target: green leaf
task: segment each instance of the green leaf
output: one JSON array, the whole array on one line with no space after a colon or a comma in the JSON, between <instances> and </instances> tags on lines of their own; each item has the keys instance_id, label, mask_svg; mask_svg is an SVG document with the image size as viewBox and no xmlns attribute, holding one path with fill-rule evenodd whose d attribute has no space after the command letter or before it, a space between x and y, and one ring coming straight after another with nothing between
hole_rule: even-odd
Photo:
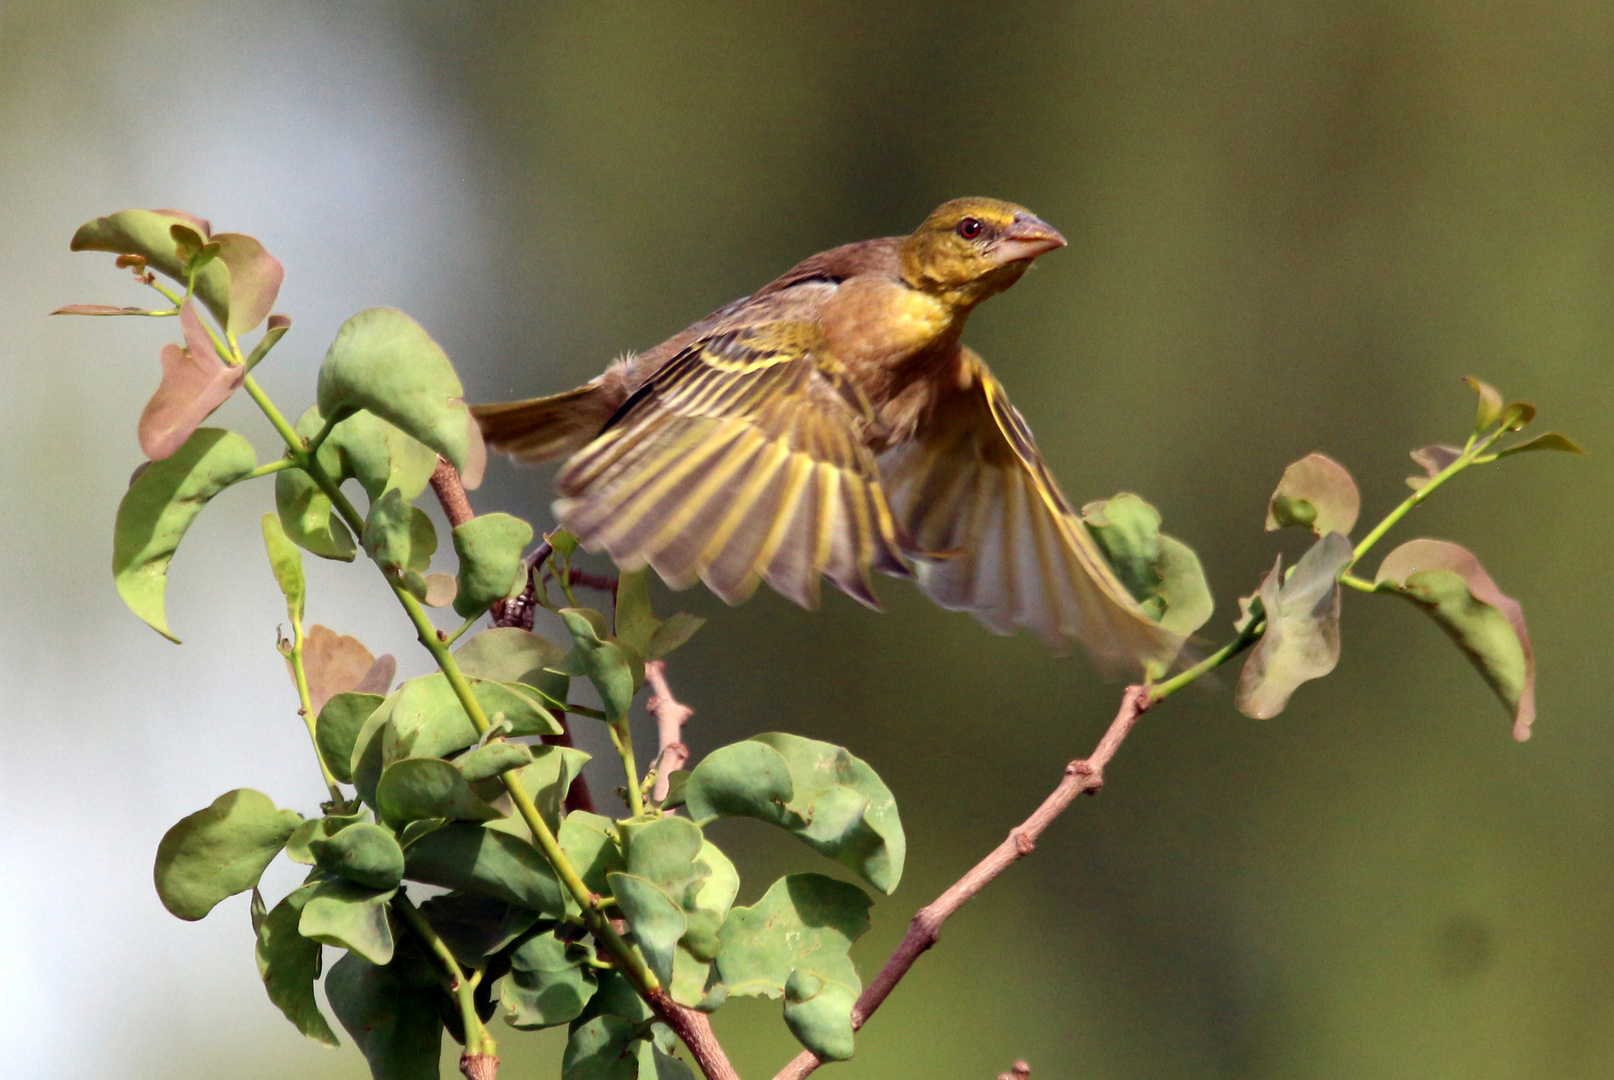
<instances>
[{"instance_id":1,"label":"green leaf","mask_svg":"<svg viewBox=\"0 0 1614 1080\"><path fill-rule=\"evenodd\" d=\"M571 811L561 822L557 831L557 838L565 854L591 891L602 894L610 892L606 877L610 872L623 870L625 864L616 825L610 818L584 811Z\"/></svg>"},{"instance_id":2,"label":"green leaf","mask_svg":"<svg viewBox=\"0 0 1614 1080\"><path fill-rule=\"evenodd\" d=\"M349 881L337 879L320 882L304 904L297 928L303 936L324 944L347 948L372 963L388 964L395 951L387 904L396 892L395 888L380 890L365 887ZM373 826L355 826L338 833L338 837L358 828L377 828Z\"/></svg>"},{"instance_id":3,"label":"green leaf","mask_svg":"<svg viewBox=\"0 0 1614 1080\"><path fill-rule=\"evenodd\" d=\"M306 884L281 900L257 925L255 956L259 972L270 999L303 1035L326 1046L336 1047L339 1042L319 1008L313 985L321 972L321 944L301 935L298 926L304 904L318 886Z\"/></svg>"},{"instance_id":4,"label":"green leaf","mask_svg":"<svg viewBox=\"0 0 1614 1080\"><path fill-rule=\"evenodd\" d=\"M364 409L392 423L451 462L460 473L466 488L478 486L486 456L478 429L463 401L463 388L446 354L415 321L396 309L374 308L351 317L340 329L320 368L318 391L318 406L326 417Z\"/></svg>"},{"instance_id":5,"label":"green leaf","mask_svg":"<svg viewBox=\"0 0 1614 1080\"><path fill-rule=\"evenodd\" d=\"M550 669L561 664L565 655L559 647L539 636L515 627L497 627L475 634L454 654L465 675L507 683L516 682L535 688L555 702L565 702L569 691L570 677Z\"/></svg>"},{"instance_id":6,"label":"green leaf","mask_svg":"<svg viewBox=\"0 0 1614 1080\"><path fill-rule=\"evenodd\" d=\"M578 537L564 529L557 529L553 532L545 535L545 540L550 543L554 555L562 560L567 560L575 553L579 546Z\"/></svg>"},{"instance_id":7,"label":"green leaf","mask_svg":"<svg viewBox=\"0 0 1614 1080\"><path fill-rule=\"evenodd\" d=\"M309 852L321 869L368 889L391 890L400 884L404 867L404 855L392 833L374 824L357 822L320 838L311 839L308 844Z\"/></svg>"},{"instance_id":8,"label":"green leaf","mask_svg":"<svg viewBox=\"0 0 1614 1080\"><path fill-rule=\"evenodd\" d=\"M467 782L474 783L492 779L514 769L523 768L533 762L532 750L524 744L496 741L471 751L457 758L453 763Z\"/></svg>"},{"instance_id":9,"label":"green leaf","mask_svg":"<svg viewBox=\"0 0 1614 1080\"><path fill-rule=\"evenodd\" d=\"M186 341L185 347L173 344L164 345L160 355L162 377L159 387L143 410L138 427L138 437L143 452L152 460L161 460L173 454L211 413L241 386L247 373L244 366L226 364L220 357L191 300L187 299L180 309L179 321Z\"/></svg>"},{"instance_id":10,"label":"green leaf","mask_svg":"<svg viewBox=\"0 0 1614 1080\"><path fill-rule=\"evenodd\" d=\"M245 365L249 371L262 361L278 342L289 330L292 324L292 318L283 314L276 314L269 317L263 336L246 358Z\"/></svg>"},{"instance_id":11,"label":"green leaf","mask_svg":"<svg viewBox=\"0 0 1614 1080\"><path fill-rule=\"evenodd\" d=\"M334 1012L366 1057L374 1080L438 1080L443 1026L439 1009L440 989L430 969L422 961L402 962L376 967L353 953L338 959L326 980L326 991Z\"/></svg>"},{"instance_id":12,"label":"green leaf","mask_svg":"<svg viewBox=\"0 0 1614 1080\"><path fill-rule=\"evenodd\" d=\"M178 211L126 210L87 222L76 231L70 243L71 251L101 251L124 255L139 255L153 269L181 283L185 283L188 257L182 257L171 230L177 223L206 238L211 228L206 221ZM229 322L230 270L222 260L215 260L196 274L194 293L222 324Z\"/></svg>"},{"instance_id":13,"label":"green leaf","mask_svg":"<svg viewBox=\"0 0 1614 1080\"><path fill-rule=\"evenodd\" d=\"M1327 675L1338 662L1340 598L1338 580L1354 556L1348 539L1334 531L1316 542L1300 559L1285 582L1281 569L1281 556L1259 592L1266 615L1266 628L1243 668L1234 703L1247 716L1264 720L1280 713L1300 683Z\"/></svg>"},{"instance_id":14,"label":"green leaf","mask_svg":"<svg viewBox=\"0 0 1614 1080\"><path fill-rule=\"evenodd\" d=\"M590 609L564 608L559 612L574 640L574 649L570 656L576 660L576 670L568 668L567 674L585 674L598 690L609 720L616 720L627 714L638 685L642 682L642 673L637 676L629 655L617 642L608 639L603 616Z\"/></svg>"},{"instance_id":15,"label":"green leaf","mask_svg":"<svg viewBox=\"0 0 1614 1080\"><path fill-rule=\"evenodd\" d=\"M619 824L625 855L625 872L649 881L664 889L682 905L684 893L709 871L696 863L704 843L701 830L692 820L676 817L664 817L648 821L630 821Z\"/></svg>"},{"instance_id":16,"label":"green leaf","mask_svg":"<svg viewBox=\"0 0 1614 1080\"><path fill-rule=\"evenodd\" d=\"M168 568L175 551L193 521L211 499L257 466L252 447L240 436L222 429L199 428L172 456L153 462L139 473L120 503L116 520L112 566L117 590L131 611L170 640L179 641L167 628L164 605Z\"/></svg>"},{"instance_id":17,"label":"green leaf","mask_svg":"<svg viewBox=\"0 0 1614 1080\"><path fill-rule=\"evenodd\" d=\"M905 858L905 838L894 799L886 786L868 765L838 746L783 733L770 733L714 751L692 772L683 792L692 818L702 823L716 816L748 816L788 829L807 845L851 869L884 893L892 893L900 880Z\"/></svg>"},{"instance_id":18,"label":"green leaf","mask_svg":"<svg viewBox=\"0 0 1614 1080\"><path fill-rule=\"evenodd\" d=\"M1500 420L1502 427L1508 431L1520 431L1533 420L1536 414L1536 409L1532 404L1523 402L1510 403L1503 411Z\"/></svg>"},{"instance_id":19,"label":"green leaf","mask_svg":"<svg viewBox=\"0 0 1614 1080\"><path fill-rule=\"evenodd\" d=\"M399 828L411 821L433 818L468 821L483 821L503 816L502 812L477 798L460 772L453 764L438 758L416 757L395 762L386 768L379 782L376 793L378 812L392 827Z\"/></svg>"},{"instance_id":20,"label":"green leaf","mask_svg":"<svg viewBox=\"0 0 1614 1080\"><path fill-rule=\"evenodd\" d=\"M542 919L538 913L491 897L462 893L449 893L433 897L420 904L419 908L459 962L469 968L483 966L489 957L503 950L532 929Z\"/></svg>"},{"instance_id":21,"label":"green leaf","mask_svg":"<svg viewBox=\"0 0 1614 1080\"><path fill-rule=\"evenodd\" d=\"M1101 503L1091 503L1083 508L1083 521L1117 574L1146 614L1184 640L1210 617L1214 604L1197 555L1185 544L1159 531L1161 516L1155 508L1137 496L1123 493ZM1158 675L1168 668L1175 656L1161 656L1150 660L1150 671Z\"/></svg>"},{"instance_id":22,"label":"green leaf","mask_svg":"<svg viewBox=\"0 0 1614 1080\"><path fill-rule=\"evenodd\" d=\"M627 1020L611 1015L601 1015L573 1027L563 1056L561 1080L639 1080L640 1073L638 1058L632 1047L638 1028Z\"/></svg>"},{"instance_id":23,"label":"green leaf","mask_svg":"<svg viewBox=\"0 0 1614 1080\"><path fill-rule=\"evenodd\" d=\"M1465 377L1463 381L1478 394L1478 401L1474 431L1476 435L1482 434L1501 417L1503 408L1500 392L1492 386L1474 377Z\"/></svg>"},{"instance_id":24,"label":"green leaf","mask_svg":"<svg viewBox=\"0 0 1614 1080\"><path fill-rule=\"evenodd\" d=\"M1348 536L1360 513L1360 495L1356 484L1344 467L1323 454L1313 453L1287 467L1269 502L1266 530L1271 531L1290 526L1308 527L1319 537L1335 532Z\"/></svg>"},{"instance_id":25,"label":"green leaf","mask_svg":"<svg viewBox=\"0 0 1614 1080\"><path fill-rule=\"evenodd\" d=\"M342 783L352 783L351 761L357 737L368 719L381 705L385 699L381 695L349 691L331 696L319 711L316 726L316 742L322 757L335 778Z\"/></svg>"},{"instance_id":26,"label":"green leaf","mask_svg":"<svg viewBox=\"0 0 1614 1080\"><path fill-rule=\"evenodd\" d=\"M567 791L591 756L575 748L555 745L530 746L534 761L514 775L528 795L551 830L558 829ZM530 834L524 822L518 815L489 824L494 828L528 839Z\"/></svg>"},{"instance_id":27,"label":"green leaf","mask_svg":"<svg viewBox=\"0 0 1614 1080\"><path fill-rule=\"evenodd\" d=\"M1535 715L1535 668L1532 649L1521 605L1501 592L1475 556L1457 544L1419 538L1402 545L1386 556L1374 580L1381 590L1395 592L1421 606L1463 652L1514 717L1514 737L1521 742L1528 738Z\"/></svg>"},{"instance_id":28,"label":"green leaf","mask_svg":"<svg viewBox=\"0 0 1614 1080\"><path fill-rule=\"evenodd\" d=\"M291 861L306 865L314 865L317 861L309 846L313 841L332 836L351 825L370 822L370 812L361 808L357 813L342 815L329 815L325 817L304 820L287 841L285 851Z\"/></svg>"},{"instance_id":29,"label":"green leaf","mask_svg":"<svg viewBox=\"0 0 1614 1080\"><path fill-rule=\"evenodd\" d=\"M452 529L452 542L460 564L453 610L467 618L480 613L509 595L518 577L525 569L522 560L523 551L534 535L531 525L508 514L492 513L473 518Z\"/></svg>"},{"instance_id":30,"label":"green leaf","mask_svg":"<svg viewBox=\"0 0 1614 1080\"><path fill-rule=\"evenodd\" d=\"M290 468L277 472L275 489L277 514L288 537L305 550L326 559L349 562L355 558L357 549L351 532L336 513L330 500L310 477L300 469Z\"/></svg>"},{"instance_id":31,"label":"green leaf","mask_svg":"<svg viewBox=\"0 0 1614 1080\"><path fill-rule=\"evenodd\" d=\"M785 1021L800 1042L824 1060L844 1060L853 1054L853 1036L850 1013L862 986L848 954L849 947L869 927L870 898L858 887L817 874L796 874L778 880L753 907L735 907L723 924L716 973L730 995L785 997Z\"/></svg>"},{"instance_id":32,"label":"green leaf","mask_svg":"<svg viewBox=\"0 0 1614 1080\"><path fill-rule=\"evenodd\" d=\"M406 878L492 897L556 917L564 912L561 887L547 861L530 843L509 834L471 824L457 824L438 829L417 840L406 851Z\"/></svg>"},{"instance_id":33,"label":"green leaf","mask_svg":"<svg viewBox=\"0 0 1614 1080\"><path fill-rule=\"evenodd\" d=\"M384 571L395 573L402 571L422 572L429 567L431 558L437 547L436 530L425 512L405 502L399 489L389 489L372 504L364 526L361 542L370 556Z\"/></svg>"},{"instance_id":34,"label":"green leaf","mask_svg":"<svg viewBox=\"0 0 1614 1080\"><path fill-rule=\"evenodd\" d=\"M682 1061L663 1052L649 1040L641 1040L636 1043L639 1080L696 1080L689 1066Z\"/></svg>"},{"instance_id":35,"label":"green leaf","mask_svg":"<svg viewBox=\"0 0 1614 1080\"><path fill-rule=\"evenodd\" d=\"M1585 451L1566 436L1555 432L1548 432L1521 443L1508 447L1497 452L1496 457L1502 457L1519 453L1539 451L1554 451L1585 455Z\"/></svg>"},{"instance_id":36,"label":"green leaf","mask_svg":"<svg viewBox=\"0 0 1614 1080\"><path fill-rule=\"evenodd\" d=\"M560 941L552 930L528 938L510 955L510 970L501 987L501 1002L509 1011L506 1020L513 1027L526 1030L539 1029L569 1022L579 1016L597 988L597 980L589 964L589 950L579 943Z\"/></svg>"},{"instance_id":37,"label":"green leaf","mask_svg":"<svg viewBox=\"0 0 1614 1080\"><path fill-rule=\"evenodd\" d=\"M643 655L646 660L656 660L664 657L687 642L705 623L706 619L686 612L678 612L660 623L643 651Z\"/></svg>"},{"instance_id":38,"label":"green leaf","mask_svg":"<svg viewBox=\"0 0 1614 1080\"><path fill-rule=\"evenodd\" d=\"M380 417L368 412L357 412L335 425L319 450L319 462L339 484L348 479L358 479L372 503L389 490L397 490L404 501L412 501L424 492L436 467L437 455L433 450ZM311 431L302 434L313 435L323 426L324 420L317 407L309 411L314 417Z\"/></svg>"},{"instance_id":39,"label":"green leaf","mask_svg":"<svg viewBox=\"0 0 1614 1080\"><path fill-rule=\"evenodd\" d=\"M675 947L687 928L687 921L681 904L664 889L647 879L619 872L607 874L608 884L649 967L664 985L671 982Z\"/></svg>"},{"instance_id":40,"label":"green leaf","mask_svg":"<svg viewBox=\"0 0 1614 1080\"><path fill-rule=\"evenodd\" d=\"M620 641L643 654L648 646L661 621L655 617L651 609L648 585L648 569L642 568L636 571L620 573L617 586L614 622L616 636Z\"/></svg>"},{"instance_id":41,"label":"green leaf","mask_svg":"<svg viewBox=\"0 0 1614 1080\"><path fill-rule=\"evenodd\" d=\"M356 740L353 759L354 777L358 776L358 765L369 736L381 736L379 767L410 757L440 758L478 743L479 736L445 676L440 672L407 681L400 688L388 715L373 725L368 721ZM490 720L498 713L511 725L510 735L559 734L559 724L538 702L535 693L521 684L506 684L473 679L468 680L472 694Z\"/></svg>"},{"instance_id":42,"label":"green leaf","mask_svg":"<svg viewBox=\"0 0 1614 1080\"><path fill-rule=\"evenodd\" d=\"M726 855L708 840L704 840L696 862L707 872L698 878L694 888L685 892L684 905L688 927L680 945L687 948L693 959L704 962L714 960L720 947L719 930L737 895L740 881L736 868Z\"/></svg>"},{"instance_id":43,"label":"green leaf","mask_svg":"<svg viewBox=\"0 0 1614 1080\"><path fill-rule=\"evenodd\" d=\"M294 811L277 809L267 796L249 789L237 789L219 797L207 808L183 818L166 833L159 845L154 870L155 885L162 903L174 916L191 921L202 919L220 900L255 887L264 869L281 850L303 819Z\"/></svg>"},{"instance_id":44,"label":"green leaf","mask_svg":"<svg viewBox=\"0 0 1614 1080\"><path fill-rule=\"evenodd\" d=\"M438 608L449 606L457 594L457 583L454 576L444 573L429 573L424 575L426 590L422 602L431 607Z\"/></svg>"},{"instance_id":45,"label":"green leaf","mask_svg":"<svg viewBox=\"0 0 1614 1080\"><path fill-rule=\"evenodd\" d=\"M304 614L306 589L301 553L288 537L275 514L266 512L261 521L264 540L272 571L286 600L288 616L294 623L301 623Z\"/></svg>"}]
</instances>

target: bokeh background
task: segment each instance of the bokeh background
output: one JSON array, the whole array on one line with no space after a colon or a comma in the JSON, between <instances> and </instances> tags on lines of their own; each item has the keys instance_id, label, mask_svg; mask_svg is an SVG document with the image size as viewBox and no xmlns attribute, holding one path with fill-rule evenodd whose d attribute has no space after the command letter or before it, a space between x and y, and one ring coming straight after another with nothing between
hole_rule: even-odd
<instances>
[{"instance_id":1,"label":"bokeh background","mask_svg":"<svg viewBox=\"0 0 1614 1080\"><path fill-rule=\"evenodd\" d=\"M1218 597L1216 639L1286 539L1260 533L1266 497L1286 462L1320 449L1352 468L1373 516L1402 498L1410 448L1463 437L1475 373L1530 401L1593 456L1520 458L1461 478L1396 534L1460 539L1527 608L1542 676L1536 738L1516 746L1503 711L1437 630L1400 602L1347 594L1342 664L1268 723L1237 715L1227 679L1151 713L1120 753L1103 796L1076 806L1029 858L967 908L862 1035L844 1078L988 1078L1023 1056L1039 1078L1614 1078L1614 767L1610 459L1614 444L1614 6L1607 3L1259 0L1094 3L528 4L20 0L0 6L0 410L7 449L0 513L0 1074L48 1078L361 1078L361 1057L306 1044L266 1001L254 970L243 897L192 926L166 916L149 885L151 854L168 824L239 785L313 812L321 790L273 642L282 610L257 540L269 488L231 491L199 523L174 563L169 612L184 647L163 642L120 607L107 572L113 508L139 455L132 433L172 323L44 317L63 302L141 302L109 257L66 251L78 223L124 207L178 206L262 238L289 268L280 306L297 321L260 376L288 411L310 403L317 363L342 318L377 303L409 310L448 348L476 400L551 392L588 378L619 350L647 346L817 249L909 229L944 198L983 193L1029 204L1072 241L973 319L968 337L1003 377L1075 501L1138 490L1203 557ZM999 839L1095 741L1120 689L1025 637L997 638L890 581L881 617L835 595L811 615L766 594L733 611L694 591L676 601L713 619L671 666L697 753L760 730L785 729L846 744L880 770L899 798L911 845L908 875L855 955L871 974L917 908ZM378 580L356 568L315 567L310 616L425 667ZM767 1077L796 1049L771 1002L738 1002L717 1023L744 1076ZM828 865L762 827L723 826L753 899L777 873ZM548 475L498 464L475 503L546 519ZM499 1026L509 1078L557 1076L562 1039ZM270 454L272 433L238 400L220 414ZM265 879L272 895L296 880L283 865Z\"/></svg>"}]
</instances>

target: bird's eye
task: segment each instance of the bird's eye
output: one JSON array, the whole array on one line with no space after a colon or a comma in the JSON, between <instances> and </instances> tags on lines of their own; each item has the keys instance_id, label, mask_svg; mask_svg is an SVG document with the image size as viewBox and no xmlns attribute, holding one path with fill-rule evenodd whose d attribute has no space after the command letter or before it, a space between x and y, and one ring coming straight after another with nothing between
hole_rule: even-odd
<instances>
[{"instance_id":1,"label":"bird's eye","mask_svg":"<svg viewBox=\"0 0 1614 1080\"><path fill-rule=\"evenodd\" d=\"M981 221L972 217L966 217L959 222L956 231L962 238L972 240L980 236L984 228Z\"/></svg>"}]
</instances>

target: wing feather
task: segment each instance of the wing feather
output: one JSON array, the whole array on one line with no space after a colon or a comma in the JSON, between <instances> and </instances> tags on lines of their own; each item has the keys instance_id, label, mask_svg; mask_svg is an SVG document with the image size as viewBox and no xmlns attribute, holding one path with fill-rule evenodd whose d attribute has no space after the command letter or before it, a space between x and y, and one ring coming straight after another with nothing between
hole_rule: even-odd
<instances>
[{"instance_id":1,"label":"wing feather","mask_svg":"<svg viewBox=\"0 0 1614 1080\"><path fill-rule=\"evenodd\" d=\"M763 581L804 606L816 606L820 575L867 605L878 607L870 581L873 569L911 577L874 458L864 444L864 432L874 419L868 404L848 384L814 323L782 322L721 330L697 341L675 356L623 403L595 440L570 458L557 480L556 518L592 549L604 549L624 568L650 564L675 588L703 579L725 602L740 603Z\"/></svg>"},{"instance_id":2,"label":"wing feather","mask_svg":"<svg viewBox=\"0 0 1614 1080\"><path fill-rule=\"evenodd\" d=\"M1024 422L978 356L966 349L959 383L944 390L912 439L885 452L878 461L899 528L919 549L933 554L917 567L918 585L942 607L969 611L997 633L1025 626L1057 649L1079 641L1107 668L1171 663L1183 641L1148 617L1116 576L1086 528L1061 493Z\"/></svg>"}]
</instances>

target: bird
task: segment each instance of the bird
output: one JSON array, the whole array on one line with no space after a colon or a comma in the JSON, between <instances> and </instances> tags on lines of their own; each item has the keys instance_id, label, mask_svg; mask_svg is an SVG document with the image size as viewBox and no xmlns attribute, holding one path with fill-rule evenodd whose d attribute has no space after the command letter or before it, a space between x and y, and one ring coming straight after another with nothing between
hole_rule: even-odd
<instances>
[{"instance_id":1,"label":"bird","mask_svg":"<svg viewBox=\"0 0 1614 1080\"><path fill-rule=\"evenodd\" d=\"M911 579L942 608L968 611L995 633L1027 628L1060 653L1080 643L1104 669L1169 664L1183 642L1143 612L1057 485L1026 424L980 356L959 340L973 310L1014 284L1039 257L1068 244L1062 233L1022 206L994 199L962 198L943 203L909 235L850 243L809 257L749 296L733 301L645 352L625 354L589 383L558 395L470 407L489 447L524 465L566 457L556 477L555 519L589 550L606 552L623 571L650 566L675 590L702 581L729 605L744 602L762 582L809 610L818 604L821 577L876 610L872 571Z\"/></svg>"}]
</instances>

